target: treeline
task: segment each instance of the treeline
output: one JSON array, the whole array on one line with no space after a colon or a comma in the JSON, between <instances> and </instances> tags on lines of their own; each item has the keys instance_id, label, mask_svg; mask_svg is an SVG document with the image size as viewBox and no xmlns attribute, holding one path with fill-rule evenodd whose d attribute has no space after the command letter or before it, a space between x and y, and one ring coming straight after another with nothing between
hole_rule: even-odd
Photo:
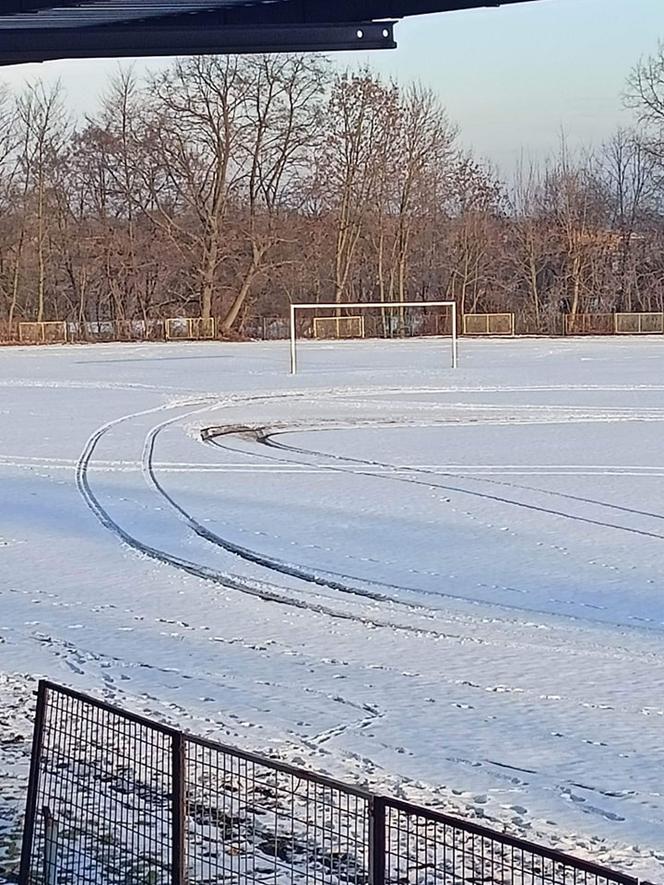
<instances>
[{"instance_id":1,"label":"treeline","mask_svg":"<svg viewBox=\"0 0 664 885\"><path fill-rule=\"evenodd\" d=\"M515 312L521 331L559 332L562 314L664 310L664 49L635 69L628 88L638 130L619 132L594 155L573 156L563 148L539 167L523 168L507 186L490 167L460 151L456 131L436 96L428 89L383 83L371 72L339 73L324 58L312 56L208 57L180 60L143 82L124 70L111 80L95 114L74 123L61 90L34 83L18 94L0 92L0 321L11 324L20 320L93 322L185 316L217 317L223 333L240 334L246 317L284 315L289 301L320 301L455 299L461 312Z\"/></svg>"}]
</instances>

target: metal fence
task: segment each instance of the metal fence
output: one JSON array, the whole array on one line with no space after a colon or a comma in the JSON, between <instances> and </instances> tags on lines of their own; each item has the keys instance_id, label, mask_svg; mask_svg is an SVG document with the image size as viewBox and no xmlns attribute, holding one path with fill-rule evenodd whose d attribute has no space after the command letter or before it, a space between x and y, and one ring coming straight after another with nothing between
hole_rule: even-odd
<instances>
[{"instance_id":1,"label":"metal fence","mask_svg":"<svg viewBox=\"0 0 664 885\"><path fill-rule=\"evenodd\" d=\"M623 312L616 313L614 318L616 334L664 334L664 313L660 312Z\"/></svg>"},{"instance_id":2,"label":"metal fence","mask_svg":"<svg viewBox=\"0 0 664 885\"><path fill-rule=\"evenodd\" d=\"M615 333L615 327L614 314L610 313L579 313L575 314L564 315L564 333L566 336L575 335L606 335Z\"/></svg>"},{"instance_id":3,"label":"metal fence","mask_svg":"<svg viewBox=\"0 0 664 885\"><path fill-rule=\"evenodd\" d=\"M39 688L20 876L22 885L217 885L223 883L290 885L490 885L636 885L634 878L438 812L380 796L283 763L198 738L51 683L41 681Z\"/></svg>"},{"instance_id":4,"label":"metal fence","mask_svg":"<svg viewBox=\"0 0 664 885\"><path fill-rule=\"evenodd\" d=\"M241 320L236 331L226 336L220 321L214 318L184 317L157 319L28 322L22 321L0 321L0 344L45 344L160 341L215 340L230 337L249 340L288 340L290 332L289 319L285 316L247 316ZM465 314L462 318L459 333L470 336L522 336L641 335L664 334L664 312L641 312L549 314L539 319L523 314L501 313ZM356 316L336 316L322 310L319 317L297 317L297 337L366 338L386 338L446 336L451 334L451 318L448 313L437 312L429 309L430 302L421 302L418 307L402 314L387 302L383 311L364 316L361 324ZM322 327L328 324L326 335L317 335L315 325Z\"/></svg>"},{"instance_id":5,"label":"metal fence","mask_svg":"<svg viewBox=\"0 0 664 885\"><path fill-rule=\"evenodd\" d=\"M462 329L464 335L503 336L513 336L515 333L515 318L514 313L473 313L469 314L464 314L462 318Z\"/></svg>"}]
</instances>

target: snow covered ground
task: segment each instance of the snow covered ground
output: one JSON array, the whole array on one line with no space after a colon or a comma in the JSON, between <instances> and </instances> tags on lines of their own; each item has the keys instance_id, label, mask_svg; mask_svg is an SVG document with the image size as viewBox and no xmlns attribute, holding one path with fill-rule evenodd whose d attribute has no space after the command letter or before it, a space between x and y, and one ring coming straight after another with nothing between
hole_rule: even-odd
<instances>
[{"instance_id":1,"label":"snow covered ground","mask_svg":"<svg viewBox=\"0 0 664 885\"><path fill-rule=\"evenodd\" d=\"M437 340L302 345L299 376L289 377L286 343L115 345L0 349L0 851L12 851L28 761L32 679L41 674L205 734L303 763L336 776L445 808L657 881L664 881L664 376L664 340L463 341L459 370L448 369L448 344Z\"/></svg>"}]
</instances>

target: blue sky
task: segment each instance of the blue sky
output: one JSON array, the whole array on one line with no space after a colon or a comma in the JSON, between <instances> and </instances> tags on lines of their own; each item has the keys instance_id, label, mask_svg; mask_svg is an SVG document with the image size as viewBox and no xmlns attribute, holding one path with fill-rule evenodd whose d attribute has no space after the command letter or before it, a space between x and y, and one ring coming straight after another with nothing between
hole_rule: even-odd
<instances>
[{"instance_id":1,"label":"blue sky","mask_svg":"<svg viewBox=\"0 0 664 885\"><path fill-rule=\"evenodd\" d=\"M563 130L570 146L598 147L618 125L629 124L630 114L623 109L622 98L626 76L640 56L655 51L658 39L664 39L664 0L539 0L531 3L422 17L400 23L396 31L399 49L362 55L344 54L336 57L340 65L367 63L375 70L404 82L415 80L432 87L441 97L452 119L459 125L462 141L480 157L489 159L509 175L521 156L536 160L557 147ZM24 66L0 70L0 79L16 85L29 76L63 80L74 113L91 110L108 74L118 64L112 61L77 61ZM164 64L163 60L136 63L139 72L144 65Z\"/></svg>"}]
</instances>

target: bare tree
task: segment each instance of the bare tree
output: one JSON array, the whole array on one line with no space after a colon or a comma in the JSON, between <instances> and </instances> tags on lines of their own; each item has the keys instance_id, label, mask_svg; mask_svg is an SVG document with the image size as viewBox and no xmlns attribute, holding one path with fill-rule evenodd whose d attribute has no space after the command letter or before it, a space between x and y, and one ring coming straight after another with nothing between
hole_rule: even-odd
<instances>
[{"instance_id":1,"label":"bare tree","mask_svg":"<svg viewBox=\"0 0 664 885\"><path fill-rule=\"evenodd\" d=\"M6 306L7 327L11 328L16 307L18 294L18 262L15 254L18 246L15 240L16 225L12 223L15 219L15 209L17 158L16 152L18 135L16 124L16 107L8 90L0 86L0 270L0 293Z\"/></svg>"},{"instance_id":2,"label":"bare tree","mask_svg":"<svg viewBox=\"0 0 664 885\"><path fill-rule=\"evenodd\" d=\"M416 86L410 88L404 96L400 123L393 148L397 158L396 179L397 184L396 207L397 226L395 255L397 285L396 292L398 300L406 300L406 275L413 228L416 217L421 213L426 196L436 175L442 174L451 177L452 151L457 131L450 125L437 97L430 91Z\"/></svg>"},{"instance_id":3,"label":"bare tree","mask_svg":"<svg viewBox=\"0 0 664 885\"><path fill-rule=\"evenodd\" d=\"M512 217L511 233L516 247L509 251L509 258L514 266L519 285L523 285L527 294L526 316L532 311L534 330L542 331L542 312L544 299L542 290L545 284L543 278L549 252L551 247L545 218L542 209L543 183L540 171L531 164L526 168L522 162L518 168L510 198Z\"/></svg>"},{"instance_id":4,"label":"bare tree","mask_svg":"<svg viewBox=\"0 0 664 885\"><path fill-rule=\"evenodd\" d=\"M246 140L239 152L240 163L247 169L239 191L246 203L244 232L249 246L249 259L244 270L241 283L222 321L222 329L227 332L234 326L258 273L267 269L271 254L287 232L287 217L302 207L301 189L315 150L319 146L322 115L321 99L328 74L327 65L318 59L299 56L266 56L246 61L245 81L247 85L246 108Z\"/></svg>"},{"instance_id":5,"label":"bare tree","mask_svg":"<svg viewBox=\"0 0 664 885\"><path fill-rule=\"evenodd\" d=\"M479 302L486 291L491 259L490 247L494 221L500 213L503 195L501 186L491 171L469 157L463 157L455 168L453 188L456 218L454 223L448 295L457 302L460 315L476 311Z\"/></svg>"},{"instance_id":6,"label":"bare tree","mask_svg":"<svg viewBox=\"0 0 664 885\"><path fill-rule=\"evenodd\" d=\"M153 108L146 104L146 117L142 134L145 181L149 187L150 201L143 209L169 236L174 247L182 252L190 261L201 317L211 318L218 270L227 255L224 228L232 201L236 198L243 169L236 159L247 136L245 109L248 88L246 67L240 58L229 56L180 59L170 68L153 77L147 92Z\"/></svg>"},{"instance_id":7,"label":"bare tree","mask_svg":"<svg viewBox=\"0 0 664 885\"><path fill-rule=\"evenodd\" d=\"M356 74L343 74L337 77L332 88L328 111L329 134L319 171L324 182L331 208L336 220L333 278L334 300L339 304L345 299L360 237L369 219L371 204L381 172L385 175L385 165L392 134L399 118L399 94L396 85L385 86L366 70Z\"/></svg>"},{"instance_id":8,"label":"bare tree","mask_svg":"<svg viewBox=\"0 0 664 885\"><path fill-rule=\"evenodd\" d=\"M622 308L630 312L640 302L639 277L634 246L639 237L639 228L653 200L654 178L653 174L655 163L651 153L645 149L641 140L634 132L619 130L604 147L602 162L602 173L607 185L612 213L612 228L620 235L614 251L615 260L612 265L612 271L617 273L619 280L618 295Z\"/></svg>"},{"instance_id":9,"label":"bare tree","mask_svg":"<svg viewBox=\"0 0 664 885\"><path fill-rule=\"evenodd\" d=\"M652 55L641 60L634 68L628 80L626 99L628 104L637 111L639 122L650 129L651 141L651 146L657 153L660 160L664 160L664 42L660 42L656 52Z\"/></svg>"},{"instance_id":10,"label":"bare tree","mask_svg":"<svg viewBox=\"0 0 664 885\"><path fill-rule=\"evenodd\" d=\"M37 268L37 295L36 318L38 322L43 322L45 313L46 255L49 221L49 176L52 172L68 136L68 122L62 100L62 91L59 83L48 89L38 80L27 87L17 100L17 122L20 138L19 166L23 181L22 195L24 200L32 199L34 206L34 214Z\"/></svg>"},{"instance_id":11,"label":"bare tree","mask_svg":"<svg viewBox=\"0 0 664 885\"><path fill-rule=\"evenodd\" d=\"M217 317L222 335L257 328L251 316L284 315L289 300L334 300L339 312L348 300L382 299L384 329L398 332L388 305L394 301L454 297L461 312L514 312L521 330L557 332L563 310L574 327L580 315L628 310L661 310L664 303L663 51L638 65L630 82L630 97L640 121L639 132L618 132L597 155L571 155L564 147L538 169L521 170L507 200L494 170L455 150L455 132L438 100L426 89L382 82L366 70L333 77L326 61L309 55L178 60L142 84L129 69L113 76L96 112L73 128L67 120L60 91L34 84L17 97L0 94L0 320L6 335L17 318L68 319L95 333L94 323L118 320L122 329L152 328L154 321L176 314Z\"/></svg>"}]
</instances>

